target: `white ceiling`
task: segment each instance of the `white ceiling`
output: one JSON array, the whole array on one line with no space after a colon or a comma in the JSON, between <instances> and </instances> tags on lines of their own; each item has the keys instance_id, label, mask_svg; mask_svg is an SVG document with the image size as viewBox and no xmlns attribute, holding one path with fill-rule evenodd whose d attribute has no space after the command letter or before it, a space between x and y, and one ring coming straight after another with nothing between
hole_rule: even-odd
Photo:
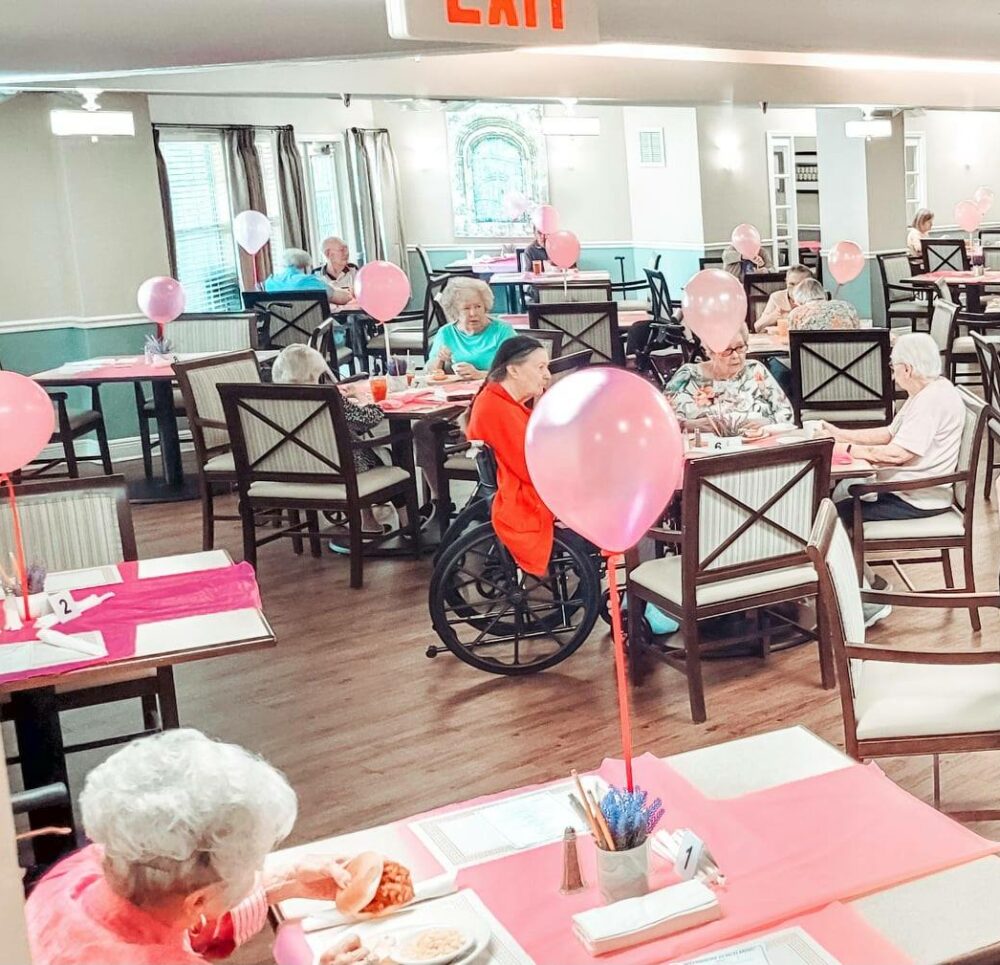
<instances>
[{"instance_id":1,"label":"white ceiling","mask_svg":"<svg viewBox=\"0 0 1000 965\"><path fill-rule=\"evenodd\" d=\"M1000 0L949 0L946 17L938 0L814 0L793 6L786 0L668 0L598 0L602 41L716 47L712 61L601 58L501 51L470 55L468 47L401 42L388 39L383 0L131 0L125 4L108 0L8 0L0 5L0 85L73 86L87 76L100 79L99 87L167 92L326 96L348 91L358 96L527 98L575 96L585 100L637 103L740 103L805 104L866 103L971 108L1000 107L999 76L875 61L851 69L803 65L787 51L992 59L1000 43ZM763 57L746 51L774 52Z\"/></svg>"}]
</instances>

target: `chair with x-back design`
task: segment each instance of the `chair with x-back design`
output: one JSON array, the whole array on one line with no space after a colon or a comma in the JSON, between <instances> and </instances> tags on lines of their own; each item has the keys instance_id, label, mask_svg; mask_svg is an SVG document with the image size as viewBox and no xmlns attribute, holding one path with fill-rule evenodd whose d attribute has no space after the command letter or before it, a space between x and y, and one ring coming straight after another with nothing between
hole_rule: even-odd
<instances>
[{"instance_id":1,"label":"chair with x-back design","mask_svg":"<svg viewBox=\"0 0 1000 965\"><path fill-rule=\"evenodd\" d=\"M593 354L593 363L608 363L624 367L626 361L624 347L618 325L618 308L614 301L586 302L568 304L528 305L529 328L535 330L539 329L562 332L563 336L562 353L567 354L589 349Z\"/></svg>"},{"instance_id":2,"label":"chair with x-back design","mask_svg":"<svg viewBox=\"0 0 1000 965\"><path fill-rule=\"evenodd\" d=\"M654 528L647 534L662 552L662 544L673 544L676 553L640 562L635 549L627 555L628 637L632 674L637 681L643 677L648 657L655 656L683 671L687 679L693 721L705 722L706 714L701 662L702 655L734 644L734 638L701 640L698 621L713 617L753 611L751 631L736 639L761 638L761 656L767 658L771 636L780 632L811 640L816 635L783 612L769 610L774 606L816 596L816 574L805 551L819 502L828 494L833 442L827 439L690 459L685 466L680 529ZM643 616L646 602L656 606L682 623L683 649L657 645ZM820 648L822 686L833 688L832 655Z\"/></svg>"},{"instance_id":3,"label":"chair with x-back design","mask_svg":"<svg viewBox=\"0 0 1000 965\"><path fill-rule=\"evenodd\" d=\"M968 253L964 239L921 239L922 257L925 271L929 272L944 271L969 271L970 265Z\"/></svg>"},{"instance_id":4,"label":"chair with x-back design","mask_svg":"<svg viewBox=\"0 0 1000 965\"><path fill-rule=\"evenodd\" d=\"M792 382L791 400L796 422L821 419L854 427L887 425L893 419L893 395L890 371L890 333L888 329L870 329L861 331L815 330L790 332L790 355Z\"/></svg>"},{"instance_id":5,"label":"chair with x-back design","mask_svg":"<svg viewBox=\"0 0 1000 965\"><path fill-rule=\"evenodd\" d=\"M412 461L412 444L399 446L405 466L380 465L359 474L352 454L359 450L373 450L395 442L410 442L409 433L404 429L374 438L358 439L349 431L340 389L333 385L226 384L218 386L232 445L239 490L245 559L257 566L257 547L282 537L291 538L295 546L308 537L314 557L322 555L319 513L336 512L347 516L352 588L362 586L364 544L373 546L398 533L370 535L362 533L361 509L388 502L406 506L412 550L419 556L419 516ZM288 527L258 538L255 515L266 510L289 510L293 519ZM306 523L298 522L298 513L305 513Z\"/></svg>"},{"instance_id":6,"label":"chair with x-back design","mask_svg":"<svg viewBox=\"0 0 1000 965\"><path fill-rule=\"evenodd\" d=\"M743 279L743 283L747 301L747 315L746 320L748 327L752 331L757 320L763 313L771 295L786 288L786 278L785 271L759 271L747 272Z\"/></svg>"},{"instance_id":7,"label":"chair with x-back design","mask_svg":"<svg viewBox=\"0 0 1000 965\"><path fill-rule=\"evenodd\" d=\"M309 344L313 334L331 315L327 292L295 291L291 292L243 292L244 307L257 314L259 347L263 349L281 349L292 344ZM334 339L331 345L331 356L329 360L332 368L337 371L341 365L352 364L354 360L353 352L347 346L337 346Z\"/></svg>"}]
</instances>

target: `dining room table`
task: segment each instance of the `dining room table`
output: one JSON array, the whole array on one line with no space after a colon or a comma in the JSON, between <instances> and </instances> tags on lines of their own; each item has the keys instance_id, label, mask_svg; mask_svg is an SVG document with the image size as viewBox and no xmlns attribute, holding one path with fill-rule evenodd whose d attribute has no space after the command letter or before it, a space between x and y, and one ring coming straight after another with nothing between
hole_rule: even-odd
<instances>
[{"instance_id":1,"label":"dining room table","mask_svg":"<svg viewBox=\"0 0 1000 965\"><path fill-rule=\"evenodd\" d=\"M199 495L198 479L184 474L174 393L175 385L174 361L187 361L226 353L214 352L176 353L148 359L142 355L105 356L63 363L60 367L35 373L30 377L44 387L98 387L104 384L150 383L157 426L163 471L163 477L129 479L127 484L130 502L141 503L171 502L196 499ZM271 361L280 353L276 350L258 350L256 354L261 363Z\"/></svg>"},{"instance_id":2,"label":"dining room table","mask_svg":"<svg viewBox=\"0 0 1000 965\"><path fill-rule=\"evenodd\" d=\"M471 274L486 279L491 278L494 274L515 273L519 271L517 255L484 256L454 260L443 267L443 271L461 274Z\"/></svg>"},{"instance_id":3,"label":"dining room table","mask_svg":"<svg viewBox=\"0 0 1000 965\"><path fill-rule=\"evenodd\" d=\"M53 622L45 615L60 607L65 618L51 626L41 626L36 618L16 630L0 629L0 698L10 703L8 716L14 722L23 786L27 789L62 783L69 787L57 689L75 691L117 683L143 671L172 676L173 667L192 662L255 651L275 646L275 636L262 611L258 586L252 567L246 562L235 564L227 551L220 549L48 573L45 584L45 600L33 601L44 624ZM60 804L30 812L30 827L73 826L71 805ZM37 860L47 862L59 856L68 844L63 838L41 837L33 841ZM175 708L162 707L162 728L179 727Z\"/></svg>"},{"instance_id":4,"label":"dining room table","mask_svg":"<svg viewBox=\"0 0 1000 965\"><path fill-rule=\"evenodd\" d=\"M625 946L608 957L591 954L578 938L573 918L601 907L595 838L567 798L576 785L569 776L442 806L365 829L335 828L332 836L280 852L279 859L299 853L349 855L372 849L409 868L414 884L414 901L398 911L361 920L343 916L332 902L303 899L287 900L273 909L276 922L297 920L315 957L349 935L357 935L368 948L387 946L424 927L458 928L472 946L460 962L481 965L578 965L605 960L625 965L691 962L822 965L929 965L981 954L980 963L1000 960L1000 843L979 836L896 785L874 764L860 764L802 726L794 726L672 754L668 740L633 761L636 785L664 802L664 816L651 841L649 885L664 904L680 877L679 846L686 828L693 832L706 857L694 874L717 904L718 916L692 927L651 938L634 933L640 908L618 905L609 908ZM600 793L625 781L623 762L609 758L577 764L586 790ZM583 886L567 894L564 888L564 830L574 828Z\"/></svg>"},{"instance_id":5,"label":"dining room table","mask_svg":"<svg viewBox=\"0 0 1000 965\"><path fill-rule=\"evenodd\" d=\"M935 286L942 283L950 287L962 288L966 295L966 310L972 313L981 313L983 309L983 294L986 286L1000 287L1000 270L986 270L979 275L973 271L937 270L939 271L926 272L912 276L910 280L915 283Z\"/></svg>"}]
</instances>

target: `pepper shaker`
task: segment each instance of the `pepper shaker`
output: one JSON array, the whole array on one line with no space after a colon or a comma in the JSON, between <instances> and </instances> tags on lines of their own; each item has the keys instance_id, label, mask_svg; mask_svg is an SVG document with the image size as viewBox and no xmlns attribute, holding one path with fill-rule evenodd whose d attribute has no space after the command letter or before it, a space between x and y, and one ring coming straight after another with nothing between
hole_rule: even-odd
<instances>
[{"instance_id":1,"label":"pepper shaker","mask_svg":"<svg viewBox=\"0 0 1000 965\"><path fill-rule=\"evenodd\" d=\"M567 827L564 832L563 843L563 872L560 893L565 895L572 894L584 889L586 885L583 879L579 861L577 846L577 835L574 827Z\"/></svg>"}]
</instances>

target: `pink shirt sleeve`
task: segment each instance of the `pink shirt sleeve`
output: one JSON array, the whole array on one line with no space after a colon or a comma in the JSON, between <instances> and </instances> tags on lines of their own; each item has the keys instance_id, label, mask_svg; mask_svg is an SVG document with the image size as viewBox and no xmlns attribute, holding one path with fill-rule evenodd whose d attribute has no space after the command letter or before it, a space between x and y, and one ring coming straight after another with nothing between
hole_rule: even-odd
<instances>
[{"instance_id":1,"label":"pink shirt sleeve","mask_svg":"<svg viewBox=\"0 0 1000 965\"><path fill-rule=\"evenodd\" d=\"M237 948L258 933L266 925L268 906L264 889L258 886L253 892L215 923L210 923L204 932L191 935L191 949L205 958L216 960L226 958Z\"/></svg>"}]
</instances>

